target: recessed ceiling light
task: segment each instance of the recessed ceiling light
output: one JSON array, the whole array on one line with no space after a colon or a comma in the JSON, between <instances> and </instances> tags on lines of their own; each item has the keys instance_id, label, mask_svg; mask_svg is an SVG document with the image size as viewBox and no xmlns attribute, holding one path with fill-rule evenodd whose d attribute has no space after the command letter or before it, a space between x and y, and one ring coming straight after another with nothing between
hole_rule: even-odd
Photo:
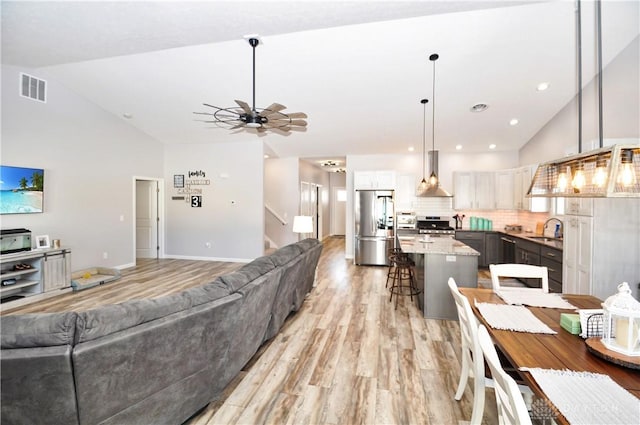
<instances>
[{"instance_id":1,"label":"recessed ceiling light","mask_svg":"<svg viewBox=\"0 0 640 425\"><path fill-rule=\"evenodd\" d=\"M269 155L268 154L264 154L264 159L268 159L269 157Z\"/></svg>"},{"instance_id":2,"label":"recessed ceiling light","mask_svg":"<svg viewBox=\"0 0 640 425\"><path fill-rule=\"evenodd\" d=\"M410 146L408 149L409 152L412 152L416 149L412 146Z\"/></svg>"},{"instance_id":3,"label":"recessed ceiling light","mask_svg":"<svg viewBox=\"0 0 640 425\"><path fill-rule=\"evenodd\" d=\"M469 109L473 112L481 112L485 111L489 107L487 104L483 103L478 103L474 105Z\"/></svg>"},{"instance_id":4,"label":"recessed ceiling light","mask_svg":"<svg viewBox=\"0 0 640 425\"><path fill-rule=\"evenodd\" d=\"M493 149L492 150L496 148L496 144L490 144L489 147L489 149Z\"/></svg>"},{"instance_id":5,"label":"recessed ceiling light","mask_svg":"<svg viewBox=\"0 0 640 425\"><path fill-rule=\"evenodd\" d=\"M134 116L130 113L123 113L122 116L126 119L132 119L133 117Z\"/></svg>"},{"instance_id":6,"label":"recessed ceiling light","mask_svg":"<svg viewBox=\"0 0 640 425\"><path fill-rule=\"evenodd\" d=\"M518 119L514 118L510 120L509 124L512 126L514 126L518 124L519 123Z\"/></svg>"},{"instance_id":7,"label":"recessed ceiling light","mask_svg":"<svg viewBox=\"0 0 640 425\"><path fill-rule=\"evenodd\" d=\"M546 82L541 82L543 83L539 83L537 87L537 91L543 91L547 89L550 85L550 83Z\"/></svg>"},{"instance_id":8,"label":"recessed ceiling light","mask_svg":"<svg viewBox=\"0 0 640 425\"><path fill-rule=\"evenodd\" d=\"M458 146L457 144L455 148L456 150L460 150L462 149L462 145L458 144Z\"/></svg>"}]
</instances>

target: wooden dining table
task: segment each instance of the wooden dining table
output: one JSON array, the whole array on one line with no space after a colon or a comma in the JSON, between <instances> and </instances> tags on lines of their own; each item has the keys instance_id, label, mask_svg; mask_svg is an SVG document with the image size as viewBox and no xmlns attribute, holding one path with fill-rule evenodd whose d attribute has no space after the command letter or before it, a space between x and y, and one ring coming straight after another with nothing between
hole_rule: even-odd
<instances>
[{"instance_id":1,"label":"wooden dining table","mask_svg":"<svg viewBox=\"0 0 640 425\"><path fill-rule=\"evenodd\" d=\"M475 301L489 303L504 304L501 298L490 289L472 288L460 288L460 292L469 299L473 312L480 322L485 325L495 344L515 368L536 368L593 372L610 376L613 380L636 397L640 399L640 371L632 369L612 363L590 352L585 344L585 340L578 335L573 335L560 326L560 313L576 313L576 311L536 307L527 307L534 315L557 333L552 335L493 329L488 325L475 305ZM579 309L600 309L602 301L593 296L565 294L561 296ZM525 371L520 371L523 380L536 395L550 402L531 374ZM560 415L556 422L567 424L567 420Z\"/></svg>"}]
</instances>

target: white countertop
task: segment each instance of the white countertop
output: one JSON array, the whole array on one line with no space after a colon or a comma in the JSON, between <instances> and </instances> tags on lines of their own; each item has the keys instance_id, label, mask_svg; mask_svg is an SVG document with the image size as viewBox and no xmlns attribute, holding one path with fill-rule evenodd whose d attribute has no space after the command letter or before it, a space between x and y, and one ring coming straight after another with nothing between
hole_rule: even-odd
<instances>
[{"instance_id":1,"label":"white countertop","mask_svg":"<svg viewBox=\"0 0 640 425\"><path fill-rule=\"evenodd\" d=\"M479 256L480 253L467 245L453 238L447 237L432 237L426 242L423 234L419 236L398 236L402 251L406 253L427 254L454 255L466 255Z\"/></svg>"}]
</instances>

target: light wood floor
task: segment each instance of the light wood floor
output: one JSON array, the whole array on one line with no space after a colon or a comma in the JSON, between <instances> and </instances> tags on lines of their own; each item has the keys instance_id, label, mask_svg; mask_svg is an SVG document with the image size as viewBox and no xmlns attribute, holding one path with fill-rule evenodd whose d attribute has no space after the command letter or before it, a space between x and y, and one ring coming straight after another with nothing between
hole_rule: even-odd
<instances>
[{"instance_id":1,"label":"light wood floor","mask_svg":"<svg viewBox=\"0 0 640 425\"><path fill-rule=\"evenodd\" d=\"M299 311L288 319L278 335L266 343L220 397L188 421L186 425L249 424L465 424L471 418L472 389L469 385L460 403L453 399L460 371L460 341L457 321L425 320L415 305L403 297L395 311L385 287L387 267L354 266L352 261L345 259L344 238L325 239L317 276L317 284ZM214 277L239 268L242 264L179 260L139 260L139 266L124 271L121 280L76 293L71 293L14 309L3 309L2 314L83 310L103 304L119 302L127 299L160 296L211 281ZM485 424L497 423L495 400L492 390L486 390Z\"/></svg>"},{"instance_id":2,"label":"light wood floor","mask_svg":"<svg viewBox=\"0 0 640 425\"><path fill-rule=\"evenodd\" d=\"M403 297L395 311L385 286L387 268L383 267L354 266L352 260L345 260L344 238L326 239L318 268L317 285L305 301L301 310L289 318L279 334L269 342L227 389L222 399L214 403L189 421L187 425L248 424L451 424L467 423L471 416L472 390L470 385L459 403L453 399L460 372L460 341L457 321L425 320L414 304ZM495 399L491 390L487 390L484 424L497 423Z\"/></svg>"}]
</instances>

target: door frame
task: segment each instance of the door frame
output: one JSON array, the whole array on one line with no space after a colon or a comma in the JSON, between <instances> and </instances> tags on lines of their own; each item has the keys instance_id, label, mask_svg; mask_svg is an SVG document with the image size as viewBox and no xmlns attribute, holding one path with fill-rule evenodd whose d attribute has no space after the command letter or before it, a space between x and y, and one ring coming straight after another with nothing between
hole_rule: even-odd
<instances>
[{"instance_id":1,"label":"door frame","mask_svg":"<svg viewBox=\"0 0 640 425\"><path fill-rule=\"evenodd\" d=\"M133 190L132 203L132 257L132 264L137 265L136 246L136 237L137 225L136 221L137 213L136 205L137 195L136 181L152 181L157 183L158 190L157 193L157 208L158 220L157 229L158 259L165 258L165 249L164 245L165 237L165 229L164 192L164 179L151 177L139 176L133 176L132 183Z\"/></svg>"}]
</instances>

